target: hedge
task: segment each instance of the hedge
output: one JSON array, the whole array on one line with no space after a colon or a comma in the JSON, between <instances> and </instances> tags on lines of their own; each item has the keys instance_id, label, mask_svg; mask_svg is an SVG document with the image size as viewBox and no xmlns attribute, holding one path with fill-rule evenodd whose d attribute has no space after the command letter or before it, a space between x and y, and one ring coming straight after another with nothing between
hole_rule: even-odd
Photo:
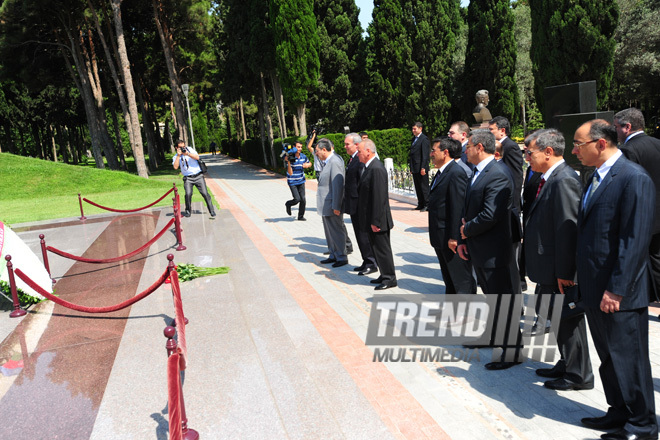
<instances>
[{"instance_id":1,"label":"hedge","mask_svg":"<svg viewBox=\"0 0 660 440\"><path fill-rule=\"evenodd\" d=\"M410 129L397 129L373 130L368 132L370 139L374 141L381 160L388 157L393 158L395 166L405 166L408 162L408 156L412 135ZM221 151L225 154L259 166L266 167L263 161L262 145L260 139L250 139L243 141L221 139ZM334 144L336 153L340 154L346 163L348 156L343 145L345 134L341 133L322 134L319 138L327 138ZM305 145L306 138L293 136L282 139L275 139L273 147L278 157L282 149L282 144L287 143L291 144L298 140ZM280 161L274 171L283 172L284 166ZM314 168L306 170L311 174ZM305 147L304 152L310 157Z\"/></svg>"}]
</instances>

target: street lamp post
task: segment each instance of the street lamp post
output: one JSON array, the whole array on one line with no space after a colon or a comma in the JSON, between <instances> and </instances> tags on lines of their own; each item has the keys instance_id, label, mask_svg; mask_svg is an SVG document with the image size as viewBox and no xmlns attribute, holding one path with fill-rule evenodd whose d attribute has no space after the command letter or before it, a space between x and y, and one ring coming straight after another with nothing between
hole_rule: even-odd
<instances>
[{"instance_id":1,"label":"street lamp post","mask_svg":"<svg viewBox=\"0 0 660 440\"><path fill-rule=\"evenodd\" d=\"M182 84L182 89L186 98L186 102L187 106L189 123L190 127L192 144L192 148L196 150L195 145L193 129L190 110L189 105L188 95L189 91L189 84Z\"/></svg>"}]
</instances>

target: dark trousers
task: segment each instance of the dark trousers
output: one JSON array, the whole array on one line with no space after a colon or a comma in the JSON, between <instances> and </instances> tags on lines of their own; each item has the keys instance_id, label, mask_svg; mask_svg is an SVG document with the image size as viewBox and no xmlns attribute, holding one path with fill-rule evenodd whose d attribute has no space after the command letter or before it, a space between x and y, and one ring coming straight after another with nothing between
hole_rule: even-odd
<instances>
[{"instance_id":1,"label":"dark trousers","mask_svg":"<svg viewBox=\"0 0 660 440\"><path fill-rule=\"evenodd\" d=\"M305 210L306 206L305 189L305 183L298 185L290 185L289 187L293 197L293 199L286 202L286 206L294 206L300 203L298 215L298 219L304 217Z\"/></svg>"},{"instance_id":2,"label":"dark trousers","mask_svg":"<svg viewBox=\"0 0 660 440\"><path fill-rule=\"evenodd\" d=\"M380 277L383 284L387 284L396 280L395 268L393 258L390 240L390 231L383 231L376 233L369 231L368 233L369 241L373 250L380 272Z\"/></svg>"},{"instance_id":3,"label":"dark trousers","mask_svg":"<svg viewBox=\"0 0 660 440\"><path fill-rule=\"evenodd\" d=\"M369 241L369 233L360 229L358 214L354 215L350 215L351 221L363 262L361 263L366 267L377 267L377 262L373 250ZM353 248L350 242L350 239L347 239L347 247Z\"/></svg>"},{"instance_id":4,"label":"dark trousers","mask_svg":"<svg viewBox=\"0 0 660 440\"><path fill-rule=\"evenodd\" d=\"M584 312L570 316L570 314L562 314L560 319L558 332L556 336L558 346L561 356L561 365L565 369L564 378L578 384L586 384L593 383L594 377L590 360L587 335L586 332L586 320ZM535 292L536 295L552 295L553 299L550 303L549 311L553 311L554 296L561 295L557 286L543 285L537 284ZM538 322L542 330L545 323ZM548 319L557 319L549 315ZM536 305L540 304L540 300L537 299Z\"/></svg>"},{"instance_id":5,"label":"dark trousers","mask_svg":"<svg viewBox=\"0 0 660 440\"><path fill-rule=\"evenodd\" d=\"M660 300L660 233L653 235L649 246L649 250L652 284L652 290L650 293L650 301Z\"/></svg>"},{"instance_id":6,"label":"dark trousers","mask_svg":"<svg viewBox=\"0 0 660 440\"><path fill-rule=\"evenodd\" d=\"M445 294L476 294L476 282L472 274L472 266L469 260L467 261L460 258L458 254L454 254L449 248L444 249L434 248L439 261L444 282L445 282Z\"/></svg>"},{"instance_id":7,"label":"dark trousers","mask_svg":"<svg viewBox=\"0 0 660 440\"><path fill-rule=\"evenodd\" d=\"M210 214L214 214L215 212L211 198L208 193L205 181L203 174L200 174L194 177L183 177L184 182L185 198L185 209L187 212L191 212L191 203L193 187L197 187L198 190L206 202L206 204Z\"/></svg>"},{"instance_id":8,"label":"dark trousers","mask_svg":"<svg viewBox=\"0 0 660 440\"><path fill-rule=\"evenodd\" d=\"M420 173L412 173L413 181L415 188L416 193L418 200L418 207L425 207L428 205L429 193L429 175L427 171L423 177Z\"/></svg>"},{"instance_id":9,"label":"dark trousers","mask_svg":"<svg viewBox=\"0 0 660 440\"><path fill-rule=\"evenodd\" d=\"M657 425L655 413L654 390L649 358L648 337L648 308L621 311L613 313L604 313L598 309L593 308L585 309L592 337L601 362L599 370L607 402L610 407L607 415L626 422L625 429L639 436L657 435Z\"/></svg>"}]
</instances>

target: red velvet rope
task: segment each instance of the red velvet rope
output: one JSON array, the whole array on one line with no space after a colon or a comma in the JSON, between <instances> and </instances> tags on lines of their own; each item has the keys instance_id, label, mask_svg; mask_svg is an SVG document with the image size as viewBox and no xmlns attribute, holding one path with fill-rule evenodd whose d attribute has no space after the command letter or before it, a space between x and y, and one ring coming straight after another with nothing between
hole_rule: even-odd
<instances>
[{"instance_id":1,"label":"red velvet rope","mask_svg":"<svg viewBox=\"0 0 660 440\"><path fill-rule=\"evenodd\" d=\"M113 312L128 307L146 297L155 291L163 283L170 273L168 269L160 276L158 280L144 291L133 297L121 303L112 306L98 307L90 307L78 305L67 301L51 294L43 289L19 269L15 269L14 273L26 283L27 285L46 298L60 305L73 310L89 313L102 313Z\"/></svg>"},{"instance_id":2,"label":"red velvet rope","mask_svg":"<svg viewBox=\"0 0 660 440\"><path fill-rule=\"evenodd\" d=\"M149 247L162 236L175 221L173 217L160 232L144 245L128 254L107 259L90 259L70 254L47 245L47 250L63 257L83 262L95 264L112 263L133 257Z\"/></svg>"},{"instance_id":3,"label":"red velvet rope","mask_svg":"<svg viewBox=\"0 0 660 440\"><path fill-rule=\"evenodd\" d=\"M150 204L140 208L128 210L115 209L106 207L98 204L91 201L84 197L82 200L92 205L105 210L113 212L119 212L123 213L136 212L150 207L156 204L165 198L168 194L174 190L174 188L169 189L164 195L157 200Z\"/></svg>"},{"instance_id":4,"label":"red velvet rope","mask_svg":"<svg viewBox=\"0 0 660 440\"><path fill-rule=\"evenodd\" d=\"M169 427L170 440L183 440L182 427L181 396L181 387L179 367L179 353L177 351L168 357L167 364L168 401Z\"/></svg>"},{"instance_id":5,"label":"red velvet rope","mask_svg":"<svg viewBox=\"0 0 660 440\"><path fill-rule=\"evenodd\" d=\"M170 277L174 303L175 313L175 318L178 336L178 343L182 353L182 362L181 369L185 371L187 359L187 348L185 327L185 318L183 310L180 288L178 278L178 273L173 267L170 271Z\"/></svg>"}]
</instances>

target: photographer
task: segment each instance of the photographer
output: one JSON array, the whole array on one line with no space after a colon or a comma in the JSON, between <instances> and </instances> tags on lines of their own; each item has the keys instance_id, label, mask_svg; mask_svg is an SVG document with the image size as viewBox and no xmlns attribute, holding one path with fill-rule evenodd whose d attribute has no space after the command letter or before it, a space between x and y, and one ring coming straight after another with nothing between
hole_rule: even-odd
<instances>
[{"instance_id":1,"label":"photographer","mask_svg":"<svg viewBox=\"0 0 660 440\"><path fill-rule=\"evenodd\" d=\"M211 217L215 217L216 215L211 198L208 193L202 170L198 161L199 157L198 153L190 146L186 147L184 141L180 140L177 143L177 153L173 160L173 168L178 170L180 166L183 175L185 194L185 211L181 214L186 217L190 217L191 213L191 203L193 186L197 187L200 193L205 199Z\"/></svg>"},{"instance_id":2,"label":"photographer","mask_svg":"<svg viewBox=\"0 0 660 440\"><path fill-rule=\"evenodd\" d=\"M296 150L293 158L290 153L284 156L287 166L287 182L290 188L293 198L285 203L287 215L292 215L291 208L299 203L298 221L305 221L304 215L306 206L305 189L305 178L303 169L311 167L311 163L307 157L302 152L302 142L295 142L294 147Z\"/></svg>"}]
</instances>

